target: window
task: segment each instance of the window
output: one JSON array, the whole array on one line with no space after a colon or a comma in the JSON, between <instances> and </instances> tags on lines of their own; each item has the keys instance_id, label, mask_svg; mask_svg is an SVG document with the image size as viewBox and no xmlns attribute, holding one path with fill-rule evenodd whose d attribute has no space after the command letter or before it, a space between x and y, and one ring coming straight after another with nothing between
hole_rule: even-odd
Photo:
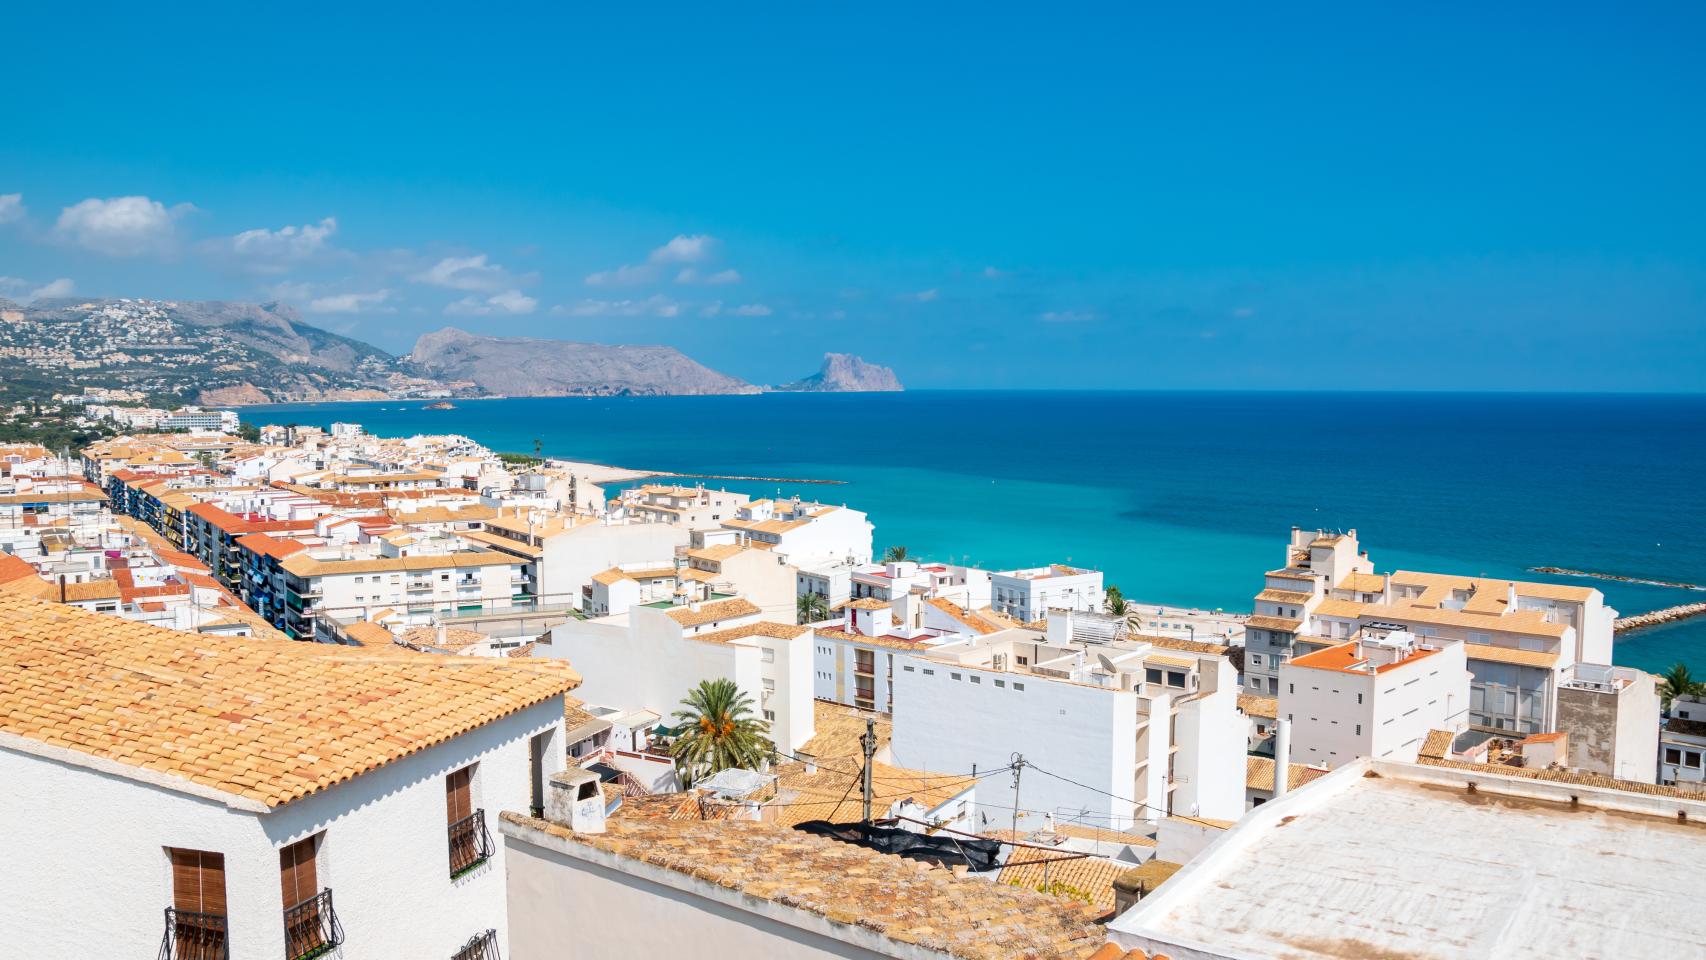
<instances>
[{"instance_id":1,"label":"window","mask_svg":"<svg viewBox=\"0 0 1706 960\"><path fill-rule=\"evenodd\" d=\"M450 876L455 877L474 868L492 856L491 841L483 822L483 811L476 809L472 802L472 778L474 770L473 765L454 771L446 777L446 799Z\"/></svg>"},{"instance_id":2,"label":"window","mask_svg":"<svg viewBox=\"0 0 1706 960\"><path fill-rule=\"evenodd\" d=\"M775 680L770 678L762 678L762 685L764 692L769 693L774 692L776 688Z\"/></svg>"},{"instance_id":3,"label":"window","mask_svg":"<svg viewBox=\"0 0 1706 960\"><path fill-rule=\"evenodd\" d=\"M1262 658L1260 654L1251 654L1251 664L1258 667L1262 665Z\"/></svg>"},{"instance_id":4,"label":"window","mask_svg":"<svg viewBox=\"0 0 1706 960\"><path fill-rule=\"evenodd\" d=\"M767 663L773 663L775 659L775 654L773 649L767 648L763 648L761 655L761 661Z\"/></svg>"},{"instance_id":5,"label":"window","mask_svg":"<svg viewBox=\"0 0 1706 960\"><path fill-rule=\"evenodd\" d=\"M1684 766L1692 768L1699 768L1701 765L1701 752L1689 750L1684 753Z\"/></svg>"},{"instance_id":6,"label":"window","mask_svg":"<svg viewBox=\"0 0 1706 960\"><path fill-rule=\"evenodd\" d=\"M978 675L970 675L970 682L976 684L980 684L982 678Z\"/></svg>"},{"instance_id":7,"label":"window","mask_svg":"<svg viewBox=\"0 0 1706 960\"><path fill-rule=\"evenodd\" d=\"M957 681L961 679L961 674L956 672L951 672L950 675L953 680Z\"/></svg>"},{"instance_id":8,"label":"window","mask_svg":"<svg viewBox=\"0 0 1706 960\"><path fill-rule=\"evenodd\" d=\"M922 671L925 676L933 676L935 673L934 669L926 668Z\"/></svg>"},{"instance_id":9,"label":"window","mask_svg":"<svg viewBox=\"0 0 1706 960\"><path fill-rule=\"evenodd\" d=\"M496 938L495 929L490 929L483 933L474 936L453 955L452 960L500 960Z\"/></svg>"},{"instance_id":10,"label":"window","mask_svg":"<svg viewBox=\"0 0 1706 960\"><path fill-rule=\"evenodd\" d=\"M1665 763L1676 765L1681 763L1681 751L1677 748L1666 748L1665 753Z\"/></svg>"},{"instance_id":11,"label":"window","mask_svg":"<svg viewBox=\"0 0 1706 960\"><path fill-rule=\"evenodd\" d=\"M1146 668L1145 675L1146 682L1153 683L1160 683L1162 680L1162 671L1158 668Z\"/></svg>"},{"instance_id":12,"label":"window","mask_svg":"<svg viewBox=\"0 0 1706 960\"><path fill-rule=\"evenodd\" d=\"M903 672L915 672L915 668L910 665L903 665Z\"/></svg>"},{"instance_id":13,"label":"window","mask_svg":"<svg viewBox=\"0 0 1706 960\"><path fill-rule=\"evenodd\" d=\"M1355 725L1355 731L1356 735L1361 735L1362 731L1362 726L1360 723Z\"/></svg>"},{"instance_id":14,"label":"window","mask_svg":"<svg viewBox=\"0 0 1706 960\"><path fill-rule=\"evenodd\" d=\"M1167 671L1167 686L1172 687L1182 688L1185 686L1186 676L1184 672L1176 671Z\"/></svg>"},{"instance_id":15,"label":"window","mask_svg":"<svg viewBox=\"0 0 1706 960\"><path fill-rule=\"evenodd\" d=\"M183 849L169 849L173 890L167 933L173 944L172 957L177 958L224 957L226 948L226 892L223 854Z\"/></svg>"},{"instance_id":16,"label":"window","mask_svg":"<svg viewBox=\"0 0 1706 960\"><path fill-rule=\"evenodd\" d=\"M994 685L998 687L1006 687L1006 682L1002 679L994 679Z\"/></svg>"},{"instance_id":17,"label":"window","mask_svg":"<svg viewBox=\"0 0 1706 960\"><path fill-rule=\"evenodd\" d=\"M1025 688L1025 684L1020 682L1015 682L1013 685L1013 689L1017 691L1023 691Z\"/></svg>"},{"instance_id":18,"label":"window","mask_svg":"<svg viewBox=\"0 0 1706 960\"><path fill-rule=\"evenodd\" d=\"M323 834L318 834L281 848L279 857L286 943L286 957L292 959L319 953L341 942L328 899L323 897L318 883L316 858L318 843Z\"/></svg>"}]
</instances>

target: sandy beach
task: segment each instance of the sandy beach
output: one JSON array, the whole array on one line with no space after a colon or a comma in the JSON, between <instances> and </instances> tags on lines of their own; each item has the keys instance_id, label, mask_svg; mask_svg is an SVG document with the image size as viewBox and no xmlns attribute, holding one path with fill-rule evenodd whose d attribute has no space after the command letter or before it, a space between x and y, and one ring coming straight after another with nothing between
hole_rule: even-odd
<instances>
[{"instance_id":1,"label":"sandy beach","mask_svg":"<svg viewBox=\"0 0 1706 960\"><path fill-rule=\"evenodd\" d=\"M599 485L627 482L643 478L663 475L656 471L637 470L588 462L565 460L557 458L547 458L550 469L565 471L584 481Z\"/></svg>"}]
</instances>

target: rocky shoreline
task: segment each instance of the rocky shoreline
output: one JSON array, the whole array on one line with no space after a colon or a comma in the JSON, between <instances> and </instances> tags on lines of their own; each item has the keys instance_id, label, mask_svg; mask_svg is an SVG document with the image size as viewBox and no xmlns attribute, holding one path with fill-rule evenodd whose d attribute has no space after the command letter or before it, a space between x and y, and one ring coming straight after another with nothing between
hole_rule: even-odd
<instances>
[{"instance_id":1,"label":"rocky shoreline","mask_svg":"<svg viewBox=\"0 0 1706 960\"><path fill-rule=\"evenodd\" d=\"M1668 581L1555 567L1543 566L1530 568L1531 572L1554 575L1606 580L1611 581L1697 591L1706 591L1706 585L1675 581Z\"/></svg>"},{"instance_id":2,"label":"rocky shoreline","mask_svg":"<svg viewBox=\"0 0 1706 960\"><path fill-rule=\"evenodd\" d=\"M1693 603L1670 607L1617 619L1614 624L1614 632L1623 633L1686 619L1706 614L1706 603Z\"/></svg>"}]
</instances>

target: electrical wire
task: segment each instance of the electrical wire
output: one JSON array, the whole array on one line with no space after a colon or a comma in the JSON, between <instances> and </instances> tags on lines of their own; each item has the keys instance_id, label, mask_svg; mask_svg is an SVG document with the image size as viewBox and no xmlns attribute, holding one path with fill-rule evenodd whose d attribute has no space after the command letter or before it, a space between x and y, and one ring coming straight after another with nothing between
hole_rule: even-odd
<instances>
[{"instance_id":1,"label":"electrical wire","mask_svg":"<svg viewBox=\"0 0 1706 960\"><path fill-rule=\"evenodd\" d=\"M1143 807L1169 817L1193 822L1218 829L1222 828L1221 824L1195 817L1171 813L1160 807L1116 795L1107 791L1063 777L1031 764L1027 763L1027 768L1052 778L1111 798L1123 802Z\"/></svg>"}]
</instances>

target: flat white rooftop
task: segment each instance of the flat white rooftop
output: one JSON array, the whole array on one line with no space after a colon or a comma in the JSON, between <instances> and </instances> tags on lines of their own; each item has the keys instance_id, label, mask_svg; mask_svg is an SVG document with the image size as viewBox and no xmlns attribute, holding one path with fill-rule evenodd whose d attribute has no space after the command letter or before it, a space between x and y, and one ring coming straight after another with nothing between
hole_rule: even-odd
<instances>
[{"instance_id":1,"label":"flat white rooftop","mask_svg":"<svg viewBox=\"0 0 1706 960\"><path fill-rule=\"evenodd\" d=\"M1166 953L1173 959L1305 960L1374 957L1383 960L1465 960L1469 958L1673 958L1706 944L1706 911L1700 910L1700 864L1706 861L1706 803L1452 769L1361 760L1248 815L1152 895L1112 922L1108 932L1122 946Z\"/></svg>"}]
</instances>

